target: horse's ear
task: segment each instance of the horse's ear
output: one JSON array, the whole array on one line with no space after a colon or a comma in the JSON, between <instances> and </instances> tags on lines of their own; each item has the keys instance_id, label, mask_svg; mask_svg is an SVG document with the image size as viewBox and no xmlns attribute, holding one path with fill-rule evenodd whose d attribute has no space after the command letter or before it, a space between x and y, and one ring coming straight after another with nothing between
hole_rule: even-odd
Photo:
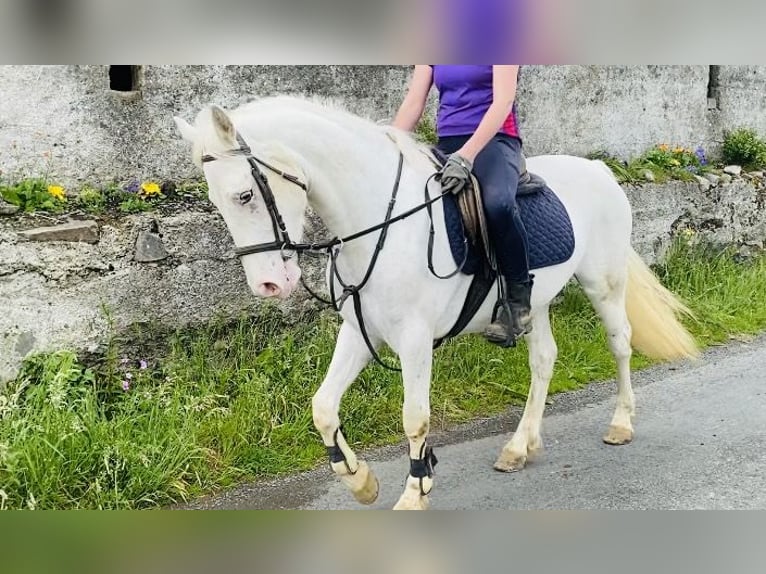
<instances>
[{"instance_id":1,"label":"horse's ear","mask_svg":"<svg viewBox=\"0 0 766 574\"><path fill-rule=\"evenodd\" d=\"M193 144L197 142L198 138L198 134L197 129L182 118L175 116L173 119L183 139Z\"/></svg>"},{"instance_id":2,"label":"horse's ear","mask_svg":"<svg viewBox=\"0 0 766 574\"><path fill-rule=\"evenodd\" d=\"M236 132L233 124L230 118L224 110L219 105L211 105L211 111L213 124L220 139L224 142L228 143L233 142L236 138Z\"/></svg>"}]
</instances>

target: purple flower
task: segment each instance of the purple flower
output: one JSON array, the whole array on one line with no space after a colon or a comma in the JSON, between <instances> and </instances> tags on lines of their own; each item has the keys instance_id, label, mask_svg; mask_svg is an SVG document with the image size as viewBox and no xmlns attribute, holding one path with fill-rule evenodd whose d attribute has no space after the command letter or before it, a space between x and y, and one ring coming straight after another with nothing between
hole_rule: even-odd
<instances>
[{"instance_id":1,"label":"purple flower","mask_svg":"<svg viewBox=\"0 0 766 574\"><path fill-rule=\"evenodd\" d=\"M148 365L146 361L142 359L141 361L140 359L140 369L143 370L147 369Z\"/></svg>"},{"instance_id":2,"label":"purple flower","mask_svg":"<svg viewBox=\"0 0 766 574\"><path fill-rule=\"evenodd\" d=\"M123 391L127 392L130 388L130 381L126 379L122 381L122 387Z\"/></svg>"},{"instance_id":3,"label":"purple flower","mask_svg":"<svg viewBox=\"0 0 766 574\"><path fill-rule=\"evenodd\" d=\"M705 152L702 146L698 146L695 151L695 155L699 161L702 166L707 165L708 162L706 157Z\"/></svg>"},{"instance_id":4,"label":"purple flower","mask_svg":"<svg viewBox=\"0 0 766 574\"><path fill-rule=\"evenodd\" d=\"M134 180L128 184L124 187L124 190L130 193L136 193L138 192L140 188L140 184L139 182Z\"/></svg>"},{"instance_id":5,"label":"purple flower","mask_svg":"<svg viewBox=\"0 0 766 574\"><path fill-rule=\"evenodd\" d=\"M132 373L128 372L124 375L127 380L131 380L132 378Z\"/></svg>"}]
</instances>

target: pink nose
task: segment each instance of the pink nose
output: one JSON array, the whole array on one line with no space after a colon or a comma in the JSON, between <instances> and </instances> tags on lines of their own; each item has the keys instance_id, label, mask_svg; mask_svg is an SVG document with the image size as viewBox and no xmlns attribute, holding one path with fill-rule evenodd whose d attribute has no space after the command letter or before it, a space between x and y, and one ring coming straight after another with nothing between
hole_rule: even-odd
<instances>
[{"instance_id":1,"label":"pink nose","mask_svg":"<svg viewBox=\"0 0 766 574\"><path fill-rule=\"evenodd\" d=\"M266 282L260 284L257 289L258 294L263 297L277 297L281 294L282 290L277 284L270 282Z\"/></svg>"}]
</instances>

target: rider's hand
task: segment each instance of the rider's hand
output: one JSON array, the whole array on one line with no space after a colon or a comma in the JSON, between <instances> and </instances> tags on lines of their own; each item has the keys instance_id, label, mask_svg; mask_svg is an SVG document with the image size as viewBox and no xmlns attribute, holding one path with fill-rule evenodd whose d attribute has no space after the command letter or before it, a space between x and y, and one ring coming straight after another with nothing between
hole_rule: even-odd
<instances>
[{"instance_id":1,"label":"rider's hand","mask_svg":"<svg viewBox=\"0 0 766 574\"><path fill-rule=\"evenodd\" d=\"M439 177L443 191L458 194L471 185L471 172L473 165L469 160L457 153L453 153L448 159L441 171Z\"/></svg>"}]
</instances>

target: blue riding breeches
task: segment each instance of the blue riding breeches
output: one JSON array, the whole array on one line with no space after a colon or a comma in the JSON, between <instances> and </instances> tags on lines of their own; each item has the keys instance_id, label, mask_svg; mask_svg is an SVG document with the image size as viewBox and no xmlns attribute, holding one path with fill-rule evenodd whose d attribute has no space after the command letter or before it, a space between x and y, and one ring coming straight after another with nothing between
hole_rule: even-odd
<instances>
[{"instance_id":1,"label":"blue riding breeches","mask_svg":"<svg viewBox=\"0 0 766 574\"><path fill-rule=\"evenodd\" d=\"M475 159L473 172L480 183L485 214L487 219L489 236L494 248L500 272L509 283L526 282L529 278L529 267L527 251L527 237L516 200L516 195L520 174L521 152L521 143L519 139L505 134L498 134L485 146ZM471 136L453 136L440 138L437 146L443 153L450 154L458 151Z\"/></svg>"}]
</instances>

